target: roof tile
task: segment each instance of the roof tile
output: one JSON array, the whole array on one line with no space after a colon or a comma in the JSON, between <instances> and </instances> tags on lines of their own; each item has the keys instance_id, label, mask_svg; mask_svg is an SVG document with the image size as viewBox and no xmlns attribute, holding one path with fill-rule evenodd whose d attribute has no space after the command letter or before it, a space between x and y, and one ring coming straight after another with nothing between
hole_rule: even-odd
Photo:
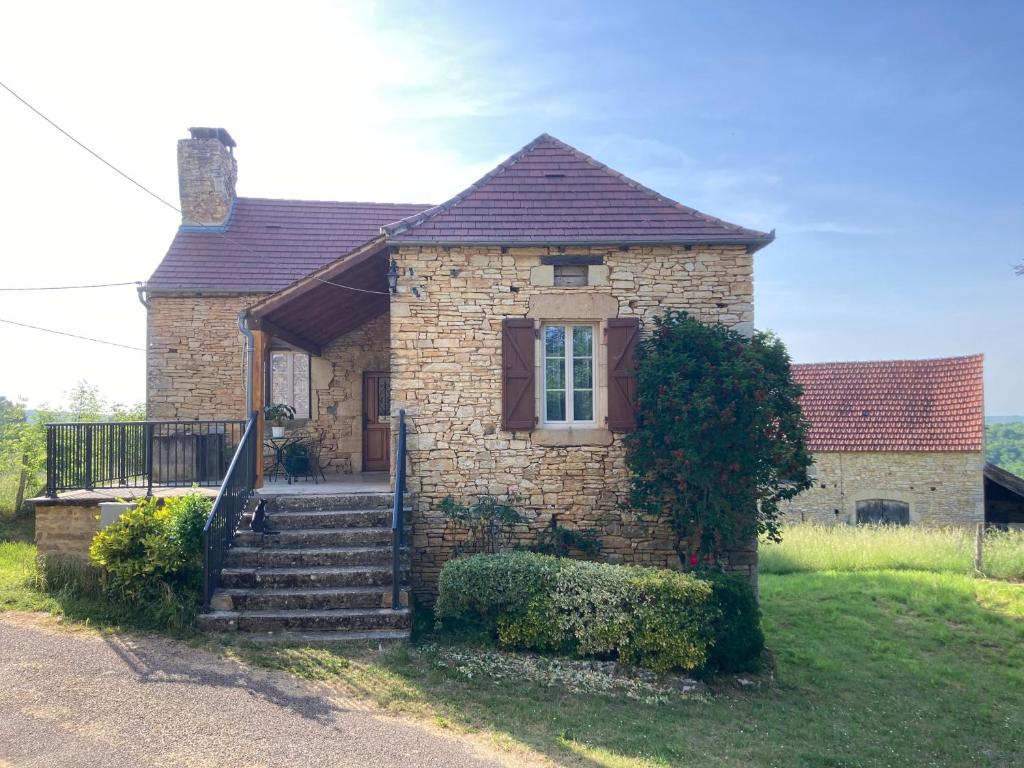
<instances>
[{"instance_id":1,"label":"roof tile","mask_svg":"<svg viewBox=\"0 0 1024 768\"><path fill-rule=\"evenodd\" d=\"M810 425L808 440L812 452L895 451L981 451L984 444L983 406L983 355L917 360L796 364L792 366L794 379L805 388L800 403Z\"/></svg>"},{"instance_id":2,"label":"roof tile","mask_svg":"<svg viewBox=\"0 0 1024 768\"><path fill-rule=\"evenodd\" d=\"M603 243L743 243L759 247L771 242L773 235L740 227L691 209L650 190L553 137L543 134L460 194L441 205L384 227L390 243ZM511 214L510 198L518 203Z\"/></svg>"},{"instance_id":3,"label":"roof tile","mask_svg":"<svg viewBox=\"0 0 1024 768\"><path fill-rule=\"evenodd\" d=\"M239 197L225 230L198 231L193 227L180 227L163 261L146 284L150 291L199 291L272 292L348 253L358 246L379 235L382 226L428 208L424 205L277 200Z\"/></svg>"}]
</instances>

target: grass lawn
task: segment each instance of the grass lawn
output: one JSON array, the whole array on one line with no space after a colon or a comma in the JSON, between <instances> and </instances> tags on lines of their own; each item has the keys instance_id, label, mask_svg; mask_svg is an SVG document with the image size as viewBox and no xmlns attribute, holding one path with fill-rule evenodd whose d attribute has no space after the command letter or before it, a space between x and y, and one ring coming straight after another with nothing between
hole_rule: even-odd
<instances>
[{"instance_id":1,"label":"grass lawn","mask_svg":"<svg viewBox=\"0 0 1024 768\"><path fill-rule=\"evenodd\" d=\"M512 756L539 753L559 764L589 768L631 766L1024 766L1024 584L972 577L954 570L813 570L805 566L786 574L763 574L761 586L766 638L775 660L774 678L726 678L712 683L707 694L694 699L670 694L654 701L579 690L573 680L550 684L507 673L496 679L478 665L471 676L441 665L454 651L440 639L427 636L411 647L399 647L383 654L350 647L309 648L237 647L227 650L249 662L327 682L345 695L461 731L472 731L514 751ZM0 609L61 611L69 618L91 617L32 589L34 547L27 543L0 543Z\"/></svg>"},{"instance_id":2,"label":"grass lawn","mask_svg":"<svg viewBox=\"0 0 1024 768\"><path fill-rule=\"evenodd\" d=\"M380 657L362 656L343 649L244 649L241 654L246 660L318 679L334 679L349 692L370 697L388 709L406 711L458 727L492 733L498 742L522 744L565 764L591 766L1012 766L1024 764L1024 587L1003 582L927 572L878 571L851 573L818 573L763 577L762 590L766 636L778 664L774 684L746 687L734 679L713 684L706 699L646 703L621 696L582 694L534 683L462 677L436 665L437 647L398 649Z\"/></svg>"}]
</instances>

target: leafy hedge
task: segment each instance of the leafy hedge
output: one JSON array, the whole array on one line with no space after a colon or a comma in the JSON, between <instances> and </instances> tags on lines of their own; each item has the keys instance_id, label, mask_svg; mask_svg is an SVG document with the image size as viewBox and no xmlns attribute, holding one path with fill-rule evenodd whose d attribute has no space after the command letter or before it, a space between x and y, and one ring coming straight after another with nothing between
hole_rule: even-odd
<instances>
[{"instance_id":1,"label":"leafy hedge","mask_svg":"<svg viewBox=\"0 0 1024 768\"><path fill-rule=\"evenodd\" d=\"M97 534L90 547L90 557L102 570L102 589L107 599L129 609L138 624L157 627L181 628L191 624L199 608L202 585L202 532L212 506L212 499L198 494L191 494L183 497L162 499L146 499Z\"/></svg>"},{"instance_id":2,"label":"leafy hedge","mask_svg":"<svg viewBox=\"0 0 1024 768\"><path fill-rule=\"evenodd\" d=\"M439 625L477 621L504 647L566 652L619 660L658 671L687 670L712 666L723 669L745 668L756 662L762 648L756 601L747 581L721 573L708 579L672 570L572 561L522 551L460 558L447 562L440 574L435 616ZM732 633L750 634L751 638L732 637Z\"/></svg>"}]
</instances>

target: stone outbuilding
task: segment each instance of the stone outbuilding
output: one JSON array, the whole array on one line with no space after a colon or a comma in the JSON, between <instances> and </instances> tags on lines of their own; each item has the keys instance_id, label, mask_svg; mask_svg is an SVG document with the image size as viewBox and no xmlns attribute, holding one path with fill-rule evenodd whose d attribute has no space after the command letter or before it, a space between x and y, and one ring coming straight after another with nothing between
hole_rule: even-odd
<instances>
[{"instance_id":1,"label":"stone outbuilding","mask_svg":"<svg viewBox=\"0 0 1024 768\"><path fill-rule=\"evenodd\" d=\"M809 446L816 459L811 471L814 485L787 505L789 519L827 523L855 524L880 522L931 526L972 525L985 521L983 359L981 355L937 359L826 363L793 365L794 377L804 388L801 403L810 425Z\"/></svg>"}]
</instances>

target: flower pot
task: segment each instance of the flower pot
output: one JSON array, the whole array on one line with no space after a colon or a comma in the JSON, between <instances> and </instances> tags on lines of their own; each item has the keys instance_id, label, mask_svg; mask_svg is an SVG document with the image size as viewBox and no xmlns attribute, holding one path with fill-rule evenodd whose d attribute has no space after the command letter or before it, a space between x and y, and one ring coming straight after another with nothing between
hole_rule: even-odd
<instances>
[{"instance_id":1,"label":"flower pot","mask_svg":"<svg viewBox=\"0 0 1024 768\"><path fill-rule=\"evenodd\" d=\"M281 438L285 436L285 426L271 426L272 436L275 438Z\"/></svg>"}]
</instances>

